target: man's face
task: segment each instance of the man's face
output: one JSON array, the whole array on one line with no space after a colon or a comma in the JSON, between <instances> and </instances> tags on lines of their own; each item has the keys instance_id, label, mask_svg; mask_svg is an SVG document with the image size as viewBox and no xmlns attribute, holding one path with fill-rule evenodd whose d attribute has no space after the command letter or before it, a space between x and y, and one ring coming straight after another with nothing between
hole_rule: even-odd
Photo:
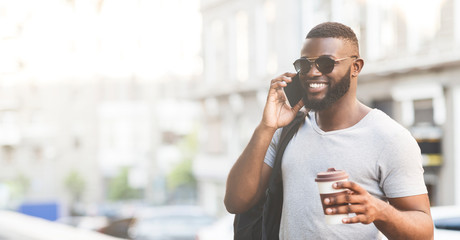
<instances>
[{"instance_id":1,"label":"man's face","mask_svg":"<svg viewBox=\"0 0 460 240\"><path fill-rule=\"evenodd\" d=\"M332 72L325 74L322 73L313 65L309 72L301 73L299 75L301 84L305 91L304 92L303 101L307 109L308 108L317 111L323 110L328 108L348 93L350 86L350 74L351 70L350 66L354 58L349 58L336 63ZM301 53L302 57L311 58L315 58L321 56L329 56L334 59L337 59L349 57L353 55L346 47L346 43L343 40L334 38L316 38L312 39L307 39Z\"/></svg>"}]
</instances>

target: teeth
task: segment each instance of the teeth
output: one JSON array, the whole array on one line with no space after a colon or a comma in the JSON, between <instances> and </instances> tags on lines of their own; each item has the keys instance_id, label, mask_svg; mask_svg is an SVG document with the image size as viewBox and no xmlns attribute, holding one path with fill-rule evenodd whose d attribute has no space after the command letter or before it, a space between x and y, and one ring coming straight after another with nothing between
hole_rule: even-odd
<instances>
[{"instance_id":1,"label":"teeth","mask_svg":"<svg viewBox=\"0 0 460 240\"><path fill-rule=\"evenodd\" d=\"M322 83L310 83L309 86L311 88L319 88L324 87L328 84Z\"/></svg>"}]
</instances>

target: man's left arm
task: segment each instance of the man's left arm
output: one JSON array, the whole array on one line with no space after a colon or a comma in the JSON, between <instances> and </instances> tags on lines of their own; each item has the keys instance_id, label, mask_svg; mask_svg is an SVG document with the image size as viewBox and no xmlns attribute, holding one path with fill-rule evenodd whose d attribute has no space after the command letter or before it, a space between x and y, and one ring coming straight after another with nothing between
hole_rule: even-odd
<instances>
[{"instance_id":1,"label":"man's left arm","mask_svg":"<svg viewBox=\"0 0 460 240\"><path fill-rule=\"evenodd\" d=\"M347 224L358 223L369 224L373 222L378 229L389 239L433 239L433 222L431 217L429 200L427 194L423 194L412 196L397 198L389 198L389 204L373 196L358 184L350 181L334 183L334 188L341 189L346 188L350 190L349 194L335 197L331 197L324 200L325 204L331 206L326 209L326 214L331 214L356 213L356 216L349 218L344 218L343 222ZM346 204L348 205L338 206L341 204Z\"/></svg>"}]
</instances>

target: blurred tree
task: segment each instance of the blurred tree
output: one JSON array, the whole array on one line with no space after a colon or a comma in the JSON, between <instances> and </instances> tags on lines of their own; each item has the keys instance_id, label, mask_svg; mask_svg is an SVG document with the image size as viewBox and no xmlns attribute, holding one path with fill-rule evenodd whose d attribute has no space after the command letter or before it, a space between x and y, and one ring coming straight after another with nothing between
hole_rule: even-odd
<instances>
[{"instance_id":1,"label":"blurred tree","mask_svg":"<svg viewBox=\"0 0 460 240\"><path fill-rule=\"evenodd\" d=\"M119 200L138 199L142 196L141 191L137 189L132 188L129 184L128 178L130 169L127 167L123 167L122 169L121 167L119 174L109 182L108 195L108 199L111 200L115 201Z\"/></svg>"},{"instance_id":2,"label":"blurred tree","mask_svg":"<svg viewBox=\"0 0 460 240\"><path fill-rule=\"evenodd\" d=\"M179 147L182 155L182 159L171 172L167 177L167 188L170 193L170 201L174 201L179 199L171 199L176 197L181 198L194 198L196 195L196 188L197 184L196 179L193 173L193 160L196 155L197 151L198 143L198 132L196 128L195 131L193 131L189 134L181 141L179 143Z\"/></svg>"},{"instance_id":3,"label":"blurred tree","mask_svg":"<svg viewBox=\"0 0 460 240\"><path fill-rule=\"evenodd\" d=\"M195 157L196 154L198 149L198 129L196 126L195 129L179 142L179 147L181 151L184 158L191 158Z\"/></svg>"},{"instance_id":4,"label":"blurred tree","mask_svg":"<svg viewBox=\"0 0 460 240\"><path fill-rule=\"evenodd\" d=\"M6 186L7 185L10 192L10 196L13 201L21 201L24 197L26 194L30 186L30 180L24 174L20 173L16 176L16 177L6 182Z\"/></svg>"},{"instance_id":5,"label":"blurred tree","mask_svg":"<svg viewBox=\"0 0 460 240\"><path fill-rule=\"evenodd\" d=\"M82 176L75 170L72 170L67 176L64 183L66 188L69 192L71 196L71 201L74 202L78 202L80 201L86 186L86 183Z\"/></svg>"},{"instance_id":6,"label":"blurred tree","mask_svg":"<svg viewBox=\"0 0 460 240\"><path fill-rule=\"evenodd\" d=\"M167 182L168 190L173 191L177 188L180 187L188 186L193 188L196 184L196 180L193 174L192 169L192 160L190 159L185 159L179 163L168 176Z\"/></svg>"}]
</instances>

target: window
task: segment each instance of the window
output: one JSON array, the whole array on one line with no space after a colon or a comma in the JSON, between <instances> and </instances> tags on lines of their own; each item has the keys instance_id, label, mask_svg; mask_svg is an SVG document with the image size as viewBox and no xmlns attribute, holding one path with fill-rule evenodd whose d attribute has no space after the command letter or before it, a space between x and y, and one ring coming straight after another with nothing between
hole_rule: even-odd
<instances>
[{"instance_id":1,"label":"window","mask_svg":"<svg viewBox=\"0 0 460 240\"><path fill-rule=\"evenodd\" d=\"M373 101L372 106L374 108L376 108L384 112L389 116L393 118L394 118L394 108L393 103L395 102L391 99L387 99L383 100L377 100Z\"/></svg>"},{"instance_id":2,"label":"window","mask_svg":"<svg viewBox=\"0 0 460 240\"><path fill-rule=\"evenodd\" d=\"M15 150L12 146L6 145L2 147L2 156L5 162L10 163L12 163L14 159L14 154Z\"/></svg>"},{"instance_id":3,"label":"window","mask_svg":"<svg viewBox=\"0 0 460 240\"><path fill-rule=\"evenodd\" d=\"M227 43L225 33L225 27L224 23L220 20L216 20L211 24L212 39L211 43L213 47L212 52L214 53L211 57L211 62L213 62L211 66L215 65L215 68L209 67L212 73L209 80L215 80L220 79L223 81L227 81L226 77L228 72L227 69L228 65L227 62Z\"/></svg>"},{"instance_id":4,"label":"window","mask_svg":"<svg viewBox=\"0 0 460 240\"><path fill-rule=\"evenodd\" d=\"M434 117L433 100L431 99L425 99L421 100L415 100L414 103L414 125L434 125Z\"/></svg>"}]
</instances>

